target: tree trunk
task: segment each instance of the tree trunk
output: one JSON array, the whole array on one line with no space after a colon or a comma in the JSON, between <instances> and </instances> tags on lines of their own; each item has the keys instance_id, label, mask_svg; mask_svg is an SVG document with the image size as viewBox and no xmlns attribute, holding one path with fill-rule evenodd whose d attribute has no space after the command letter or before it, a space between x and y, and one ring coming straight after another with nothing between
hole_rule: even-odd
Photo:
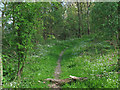
<instances>
[{"instance_id":1,"label":"tree trunk","mask_svg":"<svg viewBox=\"0 0 120 90\"><path fill-rule=\"evenodd\" d=\"M0 89L2 88L2 80L3 80L3 67L2 67L2 59L1 59L1 55L0 55ZM0 53L1 54L1 53Z\"/></svg>"},{"instance_id":2,"label":"tree trunk","mask_svg":"<svg viewBox=\"0 0 120 90\"><path fill-rule=\"evenodd\" d=\"M13 30L15 30L15 17L14 15L15 11L14 13L15 6L13 2Z\"/></svg>"},{"instance_id":3,"label":"tree trunk","mask_svg":"<svg viewBox=\"0 0 120 90\"><path fill-rule=\"evenodd\" d=\"M47 37L46 36L46 29L44 29L43 32L43 37L46 42Z\"/></svg>"},{"instance_id":4,"label":"tree trunk","mask_svg":"<svg viewBox=\"0 0 120 90\"><path fill-rule=\"evenodd\" d=\"M17 75L19 80L21 76L21 73L23 70L25 64L26 54L25 56L26 49L24 48L19 48L19 46L20 44L20 46L24 46L24 44L22 40L23 40L22 37L22 35L24 34L20 33L24 31L24 27L22 23L24 22L20 20L22 19L21 18L17 18L17 24L19 21L20 24L18 30L16 30L17 34L17 43L19 44L18 46L17 44L17 48L18 62L18 72ZM22 16L22 12L21 10L17 11L21 13L21 14L18 14ZM22 4L22 2L15 2L18 4ZM15 22L14 21L14 23L15 23Z\"/></svg>"},{"instance_id":5,"label":"tree trunk","mask_svg":"<svg viewBox=\"0 0 120 90\"><path fill-rule=\"evenodd\" d=\"M3 77L3 73L2 60L2 36L4 38L3 34L4 36L4 32L5 22L3 22L4 18L4 16L6 9L7 2L2 2L4 5L4 10L2 11L1 9L2 13L2 18L1 16L2 20L2 29L1 27L2 30L0 32L0 89L2 89L2 83Z\"/></svg>"},{"instance_id":6,"label":"tree trunk","mask_svg":"<svg viewBox=\"0 0 120 90\"><path fill-rule=\"evenodd\" d=\"M46 32L46 17L44 17L44 23L43 21L45 29L43 31L43 37L46 42L47 37ZM44 6L44 14L46 14L46 8Z\"/></svg>"},{"instance_id":7,"label":"tree trunk","mask_svg":"<svg viewBox=\"0 0 120 90\"><path fill-rule=\"evenodd\" d=\"M19 45L21 45L23 46L21 36L21 28L20 27L22 27L21 25L19 28L17 31L18 35L18 39L17 39L19 44L17 47L18 59L18 73L17 74L19 78L20 76L20 69L21 71L20 67L24 57L24 54L20 52L24 52L25 51L21 48L19 48ZM19 23L19 20L18 21Z\"/></svg>"},{"instance_id":8,"label":"tree trunk","mask_svg":"<svg viewBox=\"0 0 120 90\"><path fill-rule=\"evenodd\" d=\"M118 73L120 70L120 26L118 26ZM120 12L120 2L118 2L118 24L119 22L120 17L119 19ZM119 87L117 88L120 88L120 84ZM118 77L119 79L120 77L120 76Z\"/></svg>"},{"instance_id":9,"label":"tree trunk","mask_svg":"<svg viewBox=\"0 0 120 90\"><path fill-rule=\"evenodd\" d=\"M78 32L78 38L82 37L81 36L80 25L80 11L79 2L77 2L78 14L78 19L79 17L78 22L78 27L79 25Z\"/></svg>"},{"instance_id":10,"label":"tree trunk","mask_svg":"<svg viewBox=\"0 0 120 90\"><path fill-rule=\"evenodd\" d=\"M2 37L4 38L4 31L5 25L5 21L3 22L6 9L7 2L4 3L3 1L4 6L4 10L2 12L2 34L3 36Z\"/></svg>"},{"instance_id":11,"label":"tree trunk","mask_svg":"<svg viewBox=\"0 0 120 90\"><path fill-rule=\"evenodd\" d=\"M4 11L2 11L2 32L4 35L4 21L3 23L4 15Z\"/></svg>"},{"instance_id":12,"label":"tree trunk","mask_svg":"<svg viewBox=\"0 0 120 90\"><path fill-rule=\"evenodd\" d=\"M81 31L81 37L83 34L83 25L82 20L83 18L82 13L83 15L82 8L82 3L83 5L82 1L80 4L80 8L81 18L81 28L82 26Z\"/></svg>"},{"instance_id":13,"label":"tree trunk","mask_svg":"<svg viewBox=\"0 0 120 90\"><path fill-rule=\"evenodd\" d=\"M88 36L90 33L90 29L89 16L89 5L87 0L87 10L88 8L87 13L87 19L88 31Z\"/></svg>"}]
</instances>

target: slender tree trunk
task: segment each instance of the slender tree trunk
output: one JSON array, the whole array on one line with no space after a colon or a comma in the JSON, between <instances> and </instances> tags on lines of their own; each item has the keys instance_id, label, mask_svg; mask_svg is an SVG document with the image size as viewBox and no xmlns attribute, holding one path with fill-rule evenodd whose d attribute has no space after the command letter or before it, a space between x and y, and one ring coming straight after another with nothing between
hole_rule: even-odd
<instances>
[{"instance_id":1,"label":"slender tree trunk","mask_svg":"<svg viewBox=\"0 0 120 90\"><path fill-rule=\"evenodd\" d=\"M15 17L14 15L15 11L14 13L15 6L13 2L13 30L15 30Z\"/></svg>"},{"instance_id":2,"label":"slender tree trunk","mask_svg":"<svg viewBox=\"0 0 120 90\"><path fill-rule=\"evenodd\" d=\"M1 48L0 53L0 89L2 89L2 84L3 76L3 72L2 61L2 57L1 59L2 55L1 57L2 53L2 33L4 31L4 27L3 29L4 25L2 21L2 31L0 29L0 50ZM4 13L2 10L2 17L1 17L3 21L3 17Z\"/></svg>"},{"instance_id":3,"label":"slender tree trunk","mask_svg":"<svg viewBox=\"0 0 120 90\"><path fill-rule=\"evenodd\" d=\"M46 42L46 29L44 29L43 33L43 37Z\"/></svg>"},{"instance_id":4,"label":"slender tree trunk","mask_svg":"<svg viewBox=\"0 0 120 90\"><path fill-rule=\"evenodd\" d=\"M2 53L0 51L0 90L2 87L2 83L3 77L3 73L2 60L1 55Z\"/></svg>"},{"instance_id":5,"label":"slender tree trunk","mask_svg":"<svg viewBox=\"0 0 120 90\"><path fill-rule=\"evenodd\" d=\"M79 26L78 31L78 38L82 37L81 36L80 25L80 11L79 2L77 2L78 14L78 28Z\"/></svg>"},{"instance_id":6,"label":"slender tree trunk","mask_svg":"<svg viewBox=\"0 0 120 90\"><path fill-rule=\"evenodd\" d=\"M118 73L120 70L120 28L119 26L118 33ZM118 75L119 77L117 78L120 78L120 75ZM120 89L120 84L119 87ZM120 8L119 7L119 9L120 9ZM120 81L119 80L119 82L120 82Z\"/></svg>"},{"instance_id":7,"label":"slender tree trunk","mask_svg":"<svg viewBox=\"0 0 120 90\"><path fill-rule=\"evenodd\" d=\"M0 50L1 48L0 53L0 89L2 89L2 83L3 77L3 73L2 60L2 36L4 39L4 32L5 22L3 22L4 18L4 16L6 9L7 2L2 2L4 5L4 10L2 11L1 9L2 13L2 17L1 15L2 21L2 29L1 27L2 30L0 32Z\"/></svg>"},{"instance_id":8,"label":"slender tree trunk","mask_svg":"<svg viewBox=\"0 0 120 90\"><path fill-rule=\"evenodd\" d=\"M17 72L18 80L19 80L21 76L21 72L22 72L25 64L26 54L25 56L26 50L25 48L19 48L19 45L20 45L23 46L24 46L24 44L22 40L22 33L20 33L24 31L24 27L22 23L24 23L20 20L22 18L17 18L17 22L20 22L21 24L19 26L18 30L16 30L17 34L17 40L18 44L20 44L16 46L18 47L17 48L18 62L18 74ZM18 4L22 4L22 2L15 2ZM18 12L22 13L22 12L20 9ZM21 13L21 15L22 15L22 14ZM14 21L14 23L15 23L15 22Z\"/></svg>"},{"instance_id":9,"label":"slender tree trunk","mask_svg":"<svg viewBox=\"0 0 120 90\"><path fill-rule=\"evenodd\" d=\"M21 34L22 28L20 28L21 27L23 27L22 24L19 28L17 31L18 34L18 38L17 39L19 44L17 47L18 59L18 73L17 73L19 80L21 76L21 73L23 70L25 64L26 54L25 56L26 51L25 48L19 48L19 46L20 45L24 46L21 38L22 35Z\"/></svg>"},{"instance_id":10,"label":"slender tree trunk","mask_svg":"<svg viewBox=\"0 0 120 90\"><path fill-rule=\"evenodd\" d=\"M82 13L83 15L82 8L82 4L84 3L80 3L80 7L81 19L81 28L82 26L81 31L81 37L83 34L83 24L82 20L83 18Z\"/></svg>"},{"instance_id":11,"label":"slender tree trunk","mask_svg":"<svg viewBox=\"0 0 120 90\"><path fill-rule=\"evenodd\" d=\"M3 73L2 60L2 30L1 30L0 31L0 90L2 87L2 83L3 77ZM1 28L0 26L0 30ZM1 17L0 16L0 18L1 18Z\"/></svg>"},{"instance_id":12,"label":"slender tree trunk","mask_svg":"<svg viewBox=\"0 0 120 90\"><path fill-rule=\"evenodd\" d=\"M22 44L21 33L21 28L20 27L22 27L21 25L19 28L17 31L18 35L18 39L17 39L19 44L17 47L18 59L18 73L17 74L19 78L20 76L20 68L22 60L24 55L20 52L24 51L20 48L19 49L19 45L23 45ZM18 22L20 22L19 19Z\"/></svg>"},{"instance_id":13,"label":"slender tree trunk","mask_svg":"<svg viewBox=\"0 0 120 90\"><path fill-rule=\"evenodd\" d=\"M46 28L43 30L43 37L46 42L46 37L47 39L46 34ZM46 22L45 21L46 21L46 17L44 17L44 23L44 27L46 27ZM46 14L46 8L44 6L44 14Z\"/></svg>"},{"instance_id":14,"label":"slender tree trunk","mask_svg":"<svg viewBox=\"0 0 120 90\"><path fill-rule=\"evenodd\" d=\"M18 45L17 46L17 50L18 62L18 71L17 74L19 80L20 78L20 73L19 75L21 61L22 57L21 52L22 51L19 47L20 44L21 45L22 44L21 33L21 27L20 25L18 30L16 30L17 34L17 41L19 45ZM17 18L17 22L20 22L19 18ZM21 4L19 3L15 2L18 4ZM19 10L18 12L20 12ZM13 17L14 17L14 16L13 15ZM14 24L13 25L14 27Z\"/></svg>"},{"instance_id":15,"label":"slender tree trunk","mask_svg":"<svg viewBox=\"0 0 120 90\"><path fill-rule=\"evenodd\" d=\"M120 26L118 26L118 69L120 72ZM119 18L120 14L120 2L118 2L118 24L119 22L120 16ZM118 78L120 78L120 75L118 75ZM120 84L119 87L117 88L120 88ZM119 82L120 82L120 81L119 80Z\"/></svg>"},{"instance_id":16,"label":"slender tree trunk","mask_svg":"<svg viewBox=\"0 0 120 90\"><path fill-rule=\"evenodd\" d=\"M5 24L5 20L3 23L4 17L4 16L6 9L7 2L3 2L4 6L4 10L2 12L2 31L3 35L2 33L4 39L4 32Z\"/></svg>"},{"instance_id":17,"label":"slender tree trunk","mask_svg":"<svg viewBox=\"0 0 120 90\"><path fill-rule=\"evenodd\" d=\"M86 3L84 1L83 4L83 11L82 9L83 13L82 11L83 15L82 18L85 18L86 16L84 12L85 10L86 12L86 8L84 7L86 7ZM86 25L84 23L86 23L84 20L83 24L83 35L87 34L86 33L86 30L84 29L86 29L84 25Z\"/></svg>"},{"instance_id":18,"label":"slender tree trunk","mask_svg":"<svg viewBox=\"0 0 120 90\"><path fill-rule=\"evenodd\" d=\"M88 36L90 33L90 29L89 16L89 5L87 0L87 10L88 8L87 13L87 19L88 31Z\"/></svg>"},{"instance_id":19,"label":"slender tree trunk","mask_svg":"<svg viewBox=\"0 0 120 90\"><path fill-rule=\"evenodd\" d=\"M4 11L2 11L2 32L4 35L4 21L3 23L4 15Z\"/></svg>"},{"instance_id":20,"label":"slender tree trunk","mask_svg":"<svg viewBox=\"0 0 120 90\"><path fill-rule=\"evenodd\" d=\"M25 48L19 48L19 46L20 45L23 46L25 45L23 43L22 40L21 36L22 38L22 33L21 32L23 31L23 27L24 26L20 25L18 31L17 29L18 37L17 35L18 38L17 39L19 44L18 46L17 46L18 60L18 73L17 73L19 80L21 76L21 73L23 70L25 64L26 54L25 56L26 50ZM20 22L19 19L18 22ZM22 22L21 21L21 23L22 23Z\"/></svg>"}]
</instances>

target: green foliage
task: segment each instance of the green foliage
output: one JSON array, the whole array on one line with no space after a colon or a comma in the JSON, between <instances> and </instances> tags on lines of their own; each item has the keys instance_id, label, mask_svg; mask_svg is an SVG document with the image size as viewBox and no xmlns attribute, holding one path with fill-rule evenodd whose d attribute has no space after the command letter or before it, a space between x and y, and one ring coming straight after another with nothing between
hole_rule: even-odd
<instances>
[{"instance_id":1,"label":"green foliage","mask_svg":"<svg viewBox=\"0 0 120 90\"><path fill-rule=\"evenodd\" d=\"M66 49L65 54L64 52L62 63L61 61L62 67L62 71L61 78L66 78L70 75L81 77L88 77L89 80L82 82L78 82L64 85L63 88L105 88L118 88L118 75L114 72L118 72L118 68L116 68L117 60L117 49L115 48L117 44L118 24L118 14L117 9L118 5L116 2L106 3L108 2L99 3L93 2L95 3L89 3L83 2L79 3L78 7L76 3L66 3L64 6L63 3L57 2L42 2L44 3L39 2L35 3L21 2L9 2L3 7L2 16L3 35L2 41L3 45L2 49L3 71L3 83L5 88L22 88L20 87L29 88L48 88L49 82L44 83L44 79L49 78L54 78L53 73L54 75L54 71L60 52L64 49ZM24 65L24 68L21 73L21 79L17 80L17 75ZM80 39L76 38L79 34L79 29L82 36ZM97 77L96 74L104 75L104 77ZM90 35L86 36L88 33L88 26L90 29ZM110 42L106 42L107 39Z\"/></svg>"},{"instance_id":2,"label":"green foliage","mask_svg":"<svg viewBox=\"0 0 120 90\"><path fill-rule=\"evenodd\" d=\"M21 88L48 88L48 86L49 82L44 82L44 79L49 78L54 78L54 71L57 64L58 63L56 63L59 57L60 52L66 48L67 48L63 55L61 63L62 71L60 78L63 79L68 78L70 74L71 75L81 77L88 77L88 80L82 82L76 81L78 82L73 82L70 84L66 84L61 88L118 88L118 76L116 72L117 70L116 66L117 64L117 51L114 50L111 45L109 45L106 41L98 42L94 42L92 41L96 38L91 36L94 36L93 35L89 36L84 36L83 38L79 39L72 39L63 41L53 40L49 43L43 44L45 45L39 44L38 44L35 50L36 51L31 51L31 54L27 57L26 62L25 68L22 75L21 82L18 86L16 79L12 80L13 81L5 81L6 80L8 80L9 77L5 77L7 78L4 80L4 86L4 87L8 88L13 88L17 87ZM95 75L103 75L103 77L99 77ZM13 63L12 61L11 64Z\"/></svg>"},{"instance_id":3,"label":"green foliage","mask_svg":"<svg viewBox=\"0 0 120 90\"><path fill-rule=\"evenodd\" d=\"M66 84L61 88L118 88L118 76L116 72L117 70L117 51L114 51L114 49L104 41L102 42L93 42L92 40L96 38L90 39L91 36L88 37L84 37L80 39L75 39L71 42L75 44L70 44L71 46L64 52L63 59L61 63L62 69L61 78L64 79L69 77L69 75L80 77L88 77L88 80L80 82L81 81L74 82L70 84ZM95 75L103 75L102 77ZM67 45L67 42L66 43ZM107 48L108 47L110 48Z\"/></svg>"},{"instance_id":4,"label":"green foliage","mask_svg":"<svg viewBox=\"0 0 120 90\"><path fill-rule=\"evenodd\" d=\"M59 59L59 53L65 48L62 45L65 43L63 42L57 41L53 41L50 43L45 44L47 45L38 44L36 47L35 51L30 51L32 52L26 59L26 64L22 75L21 82L20 84L19 82L19 86L17 80L15 79L11 81L5 81L9 79L7 78L11 78L9 77L5 78L4 83L4 87L9 88L19 88L17 87L22 88L46 88L44 87L48 88L47 84L48 85L49 83L48 82L44 83L44 79L49 78L53 78L54 76L53 77L54 73L54 70L57 64L56 64L58 57ZM12 77L14 76L9 75Z\"/></svg>"},{"instance_id":5,"label":"green foliage","mask_svg":"<svg viewBox=\"0 0 120 90\"><path fill-rule=\"evenodd\" d=\"M117 33L116 34L118 27L118 11L117 13L118 4L115 2L107 3L109 2L103 2L105 3L101 2L103 3L94 3L94 5L95 6L91 7L91 11L92 10L90 14L91 18L91 25L92 23L91 28L95 31L93 32L97 32L101 35L103 35L103 37L101 38L112 39L114 35L115 37Z\"/></svg>"}]
</instances>

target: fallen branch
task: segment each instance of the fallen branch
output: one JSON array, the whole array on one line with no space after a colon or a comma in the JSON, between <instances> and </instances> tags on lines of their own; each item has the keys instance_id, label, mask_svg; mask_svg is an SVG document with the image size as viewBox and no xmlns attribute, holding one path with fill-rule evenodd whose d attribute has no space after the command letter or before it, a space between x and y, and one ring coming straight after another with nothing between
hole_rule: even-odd
<instances>
[{"instance_id":1,"label":"fallen branch","mask_svg":"<svg viewBox=\"0 0 120 90\"><path fill-rule=\"evenodd\" d=\"M89 78L85 77L80 77L72 76L70 75L69 77L74 80L78 80L82 81L83 80L87 80Z\"/></svg>"},{"instance_id":2,"label":"fallen branch","mask_svg":"<svg viewBox=\"0 0 120 90\"><path fill-rule=\"evenodd\" d=\"M71 82L70 78L64 79L51 79L49 78L44 80L49 81L56 84L57 85L62 85L66 83L70 83Z\"/></svg>"},{"instance_id":3,"label":"fallen branch","mask_svg":"<svg viewBox=\"0 0 120 90\"><path fill-rule=\"evenodd\" d=\"M71 76L72 75L68 76L71 78L61 79L49 79L51 78L45 79L45 81L49 81L56 84L57 85L64 85L65 83L69 83L73 82L77 80L79 81L83 81L89 79L86 77L81 77Z\"/></svg>"},{"instance_id":4,"label":"fallen branch","mask_svg":"<svg viewBox=\"0 0 120 90\"><path fill-rule=\"evenodd\" d=\"M55 84L49 84L47 85L51 88L59 88L61 87Z\"/></svg>"}]
</instances>

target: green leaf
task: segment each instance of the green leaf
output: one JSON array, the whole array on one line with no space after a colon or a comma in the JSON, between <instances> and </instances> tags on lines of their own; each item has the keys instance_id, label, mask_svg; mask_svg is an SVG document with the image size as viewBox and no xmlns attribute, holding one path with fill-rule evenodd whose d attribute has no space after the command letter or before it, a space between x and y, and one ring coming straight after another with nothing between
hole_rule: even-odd
<instances>
[{"instance_id":1,"label":"green leaf","mask_svg":"<svg viewBox=\"0 0 120 90\"><path fill-rule=\"evenodd\" d=\"M18 26L14 26L16 27L14 28L18 30L20 28Z\"/></svg>"}]
</instances>

